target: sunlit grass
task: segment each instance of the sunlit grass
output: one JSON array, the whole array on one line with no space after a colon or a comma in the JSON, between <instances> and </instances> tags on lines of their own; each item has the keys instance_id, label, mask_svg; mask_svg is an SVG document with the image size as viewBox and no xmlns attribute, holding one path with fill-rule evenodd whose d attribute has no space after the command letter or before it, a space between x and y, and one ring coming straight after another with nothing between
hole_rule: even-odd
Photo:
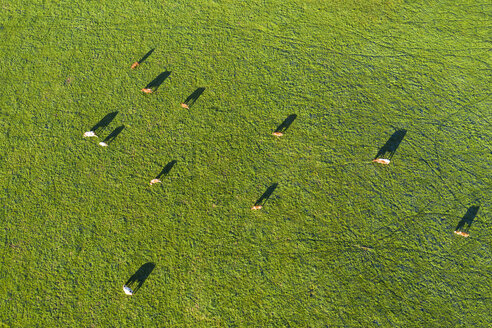
<instances>
[{"instance_id":1,"label":"sunlit grass","mask_svg":"<svg viewBox=\"0 0 492 328\"><path fill-rule=\"evenodd\" d=\"M488 291L490 283L490 130L488 14L491 6L460 1L421 2L385 1L278 1L112 2L107 4L63 2L53 4L20 1L2 4L0 27L1 52L0 137L2 250L0 319L6 326L332 326L355 327L385 326L423 327L486 326L490 324ZM407 131L388 166L370 163L380 149L399 128ZM122 286L141 266L151 261L156 266L134 297L123 294ZM480 206L466 239L452 233L470 206ZM110 112L119 112L97 138L83 138L83 134ZM144 95L140 90L165 71L171 72L154 93ZM279 184L261 210L250 209L272 184ZM287 117L298 115L281 138L271 134ZM189 109L180 106L197 88L205 88ZM97 145L119 126L125 126L106 148ZM159 183L149 184L171 161L177 161ZM155 47L155 51L133 71L130 66Z\"/></svg>"}]
</instances>

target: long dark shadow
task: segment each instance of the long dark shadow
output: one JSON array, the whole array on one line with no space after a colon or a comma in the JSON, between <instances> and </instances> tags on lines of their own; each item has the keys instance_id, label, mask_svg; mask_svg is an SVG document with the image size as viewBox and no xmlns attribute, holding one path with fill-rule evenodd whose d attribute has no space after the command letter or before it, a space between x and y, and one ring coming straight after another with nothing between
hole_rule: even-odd
<instances>
[{"instance_id":1,"label":"long dark shadow","mask_svg":"<svg viewBox=\"0 0 492 328\"><path fill-rule=\"evenodd\" d=\"M290 126L297 117L297 115L295 114L291 114L278 126L274 132L275 133L285 133L285 132Z\"/></svg>"},{"instance_id":2,"label":"long dark shadow","mask_svg":"<svg viewBox=\"0 0 492 328\"><path fill-rule=\"evenodd\" d=\"M155 267L155 263L149 262L141 266L128 280L125 284L126 286L130 287L133 291L133 293L135 293L140 289Z\"/></svg>"},{"instance_id":3,"label":"long dark shadow","mask_svg":"<svg viewBox=\"0 0 492 328\"><path fill-rule=\"evenodd\" d=\"M141 64L154 52L155 48L152 49L145 54L141 59L137 61L139 65L140 64Z\"/></svg>"},{"instance_id":4,"label":"long dark shadow","mask_svg":"<svg viewBox=\"0 0 492 328\"><path fill-rule=\"evenodd\" d=\"M160 74L145 87L145 89L150 89L154 92L156 91L171 73L170 71L166 71Z\"/></svg>"},{"instance_id":5,"label":"long dark shadow","mask_svg":"<svg viewBox=\"0 0 492 328\"><path fill-rule=\"evenodd\" d=\"M404 129L400 129L393 133L392 135L385 144L379 150L375 157L375 159L379 158L383 158L392 159L397 149L405 136L407 132L408 131Z\"/></svg>"},{"instance_id":6,"label":"long dark shadow","mask_svg":"<svg viewBox=\"0 0 492 328\"><path fill-rule=\"evenodd\" d=\"M159 179L163 176L166 176L177 162L176 160L172 160L171 162L167 163L165 167L162 170L156 177L155 179Z\"/></svg>"},{"instance_id":7,"label":"long dark shadow","mask_svg":"<svg viewBox=\"0 0 492 328\"><path fill-rule=\"evenodd\" d=\"M456 231L469 230L473 222L473 221L477 214L480 206L470 206L467 211L463 217L459 222L455 230ZM465 224L467 225L465 229L462 228L466 225Z\"/></svg>"},{"instance_id":8,"label":"long dark shadow","mask_svg":"<svg viewBox=\"0 0 492 328\"><path fill-rule=\"evenodd\" d=\"M204 86L199 88L197 88L191 95L187 97L185 101L182 103L182 106L187 108L190 108L202 94L205 90ZM183 105L187 105L185 106L183 106Z\"/></svg>"},{"instance_id":9,"label":"long dark shadow","mask_svg":"<svg viewBox=\"0 0 492 328\"><path fill-rule=\"evenodd\" d=\"M99 132L108 126L114 119L118 113L118 111L114 111L116 112L112 112L103 117L100 121L93 126L90 130L91 131L97 134Z\"/></svg>"},{"instance_id":10,"label":"long dark shadow","mask_svg":"<svg viewBox=\"0 0 492 328\"><path fill-rule=\"evenodd\" d=\"M122 131L125 127L124 125L118 127L109 134L103 141L103 143L108 144L112 143L115 139Z\"/></svg>"},{"instance_id":11,"label":"long dark shadow","mask_svg":"<svg viewBox=\"0 0 492 328\"><path fill-rule=\"evenodd\" d=\"M258 200L256 201L254 206L263 206L268 200L277 187L278 185L278 183L274 183L269 187L268 188Z\"/></svg>"}]
</instances>

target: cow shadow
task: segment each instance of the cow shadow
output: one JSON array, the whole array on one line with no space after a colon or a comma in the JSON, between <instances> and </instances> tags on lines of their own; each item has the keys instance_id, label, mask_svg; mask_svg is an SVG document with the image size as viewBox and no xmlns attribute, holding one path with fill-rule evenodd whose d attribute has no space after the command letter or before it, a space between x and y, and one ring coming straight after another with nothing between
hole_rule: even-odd
<instances>
[{"instance_id":1,"label":"cow shadow","mask_svg":"<svg viewBox=\"0 0 492 328\"><path fill-rule=\"evenodd\" d=\"M456 227L455 231L463 231L468 232L478 212L480 206L470 206L467 211Z\"/></svg>"},{"instance_id":2,"label":"cow shadow","mask_svg":"<svg viewBox=\"0 0 492 328\"><path fill-rule=\"evenodd\" d=\"M264 206L264 205L268 200L278 186L278 183L275 183L268 187L268 188L262 195L255 203L254 205L255 207L260 206Z\"/></svg>"},{"instance_id":3,"label":"cow shadow","mask_svg":"<svg viewBox=\"0 0 492 328\"><path fill-rule=\"evenodd\" d=\"M100 132L104 130L114 119L118 113L118 111L113 112L109 113L105 116L90 129L90 131L94 132L96 135Z\"/></svg>"},{"instance_id":4,"label":"cow shadow","mask_svg":"<svg viewBox=\"0 0 492 328\"><path fill-rule=\"evenodd\" d=\"M122 132L125 127L124 125L118 127L109 134L102 142L108 145L113 142L118 135Z\"/></svg>"},{"instance_id":5,"label":"cow shadow","mask_svg":"<svg viewBox=\"0 0 492 328\"><path fill-rule=\"evenodd\" d=\"M295 114L291 114L278 126L274 132L275 133L285 133L286 131L297 117L297 115Z\"/></svg>"},{"instance_id":6,"label":"cow shadow","mask_svg":"<svg viewBox=\"0 0 492 328\"><path fill-rule=\"evenodd\" d=\"M184 104L189 108L193 105L202 94L205 90L204 86L199 88L197 88L192 94L187 97L183 103Z\"/></svg>"},{"instance_id":7,"label":"cow shadow","mask_svg":"<svg viewBox=\"0 0 492 328\"><path fill-rule=\"evenodd\" d=\"M157 90L161 85L169 76L172 73L169 71L165 71L157 76L156 78L146 85L145 89L149 89L153 91L153 92L157 91Z\"/></svg>"},{"instance_id":8,"label":"cow shadow","mask_svg":"<svg viewBox=\"0 0 492 328\"><path fill-rule=\"evenodd\" d=\"M167 163L160 173L155 177L155 179L159 179L163 176L167 176L173 167L177 162L176 160L172 160L171 162Z\"/></svg>"},{"instance_id":9,"label":"cow shadow","mask_svg":"<svg viewBox=\"0 0 492 328\"><path fill-rule=\"evenodd\" d=\"M395 131L392 135L388 140L379 150L374 159L380 158L384 158L389 159L391 160L407 132L407 130L403 129Z\"/></svg>"},{"instance_id":10,"label":"cow shadow","mask_svg":"<svg viewBox=\"0 0 492 328\"><path fill-rule=\"evenodd\" d=\"M130 287L133 291L133 293L135 293L140 289L155 267L155 263L149 262L141 266L128 280L124 285Z\"/></svg>"},{"instance_id":11,"label":"cow shadow","mask_svg":"<svg viewBox=\"0 0 492 328\"><path fill-rule=\"evenodd\" d=\"M136 62L139 64L141 64L154 52L155 48L152 49L145 54L141 59Z\"/></svg>"}]
</instances>

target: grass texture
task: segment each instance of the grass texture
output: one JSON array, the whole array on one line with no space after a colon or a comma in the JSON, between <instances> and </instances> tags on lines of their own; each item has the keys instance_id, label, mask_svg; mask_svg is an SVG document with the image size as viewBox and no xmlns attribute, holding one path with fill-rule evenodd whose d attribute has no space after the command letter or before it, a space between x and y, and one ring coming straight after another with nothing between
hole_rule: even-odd
<instances>
[{"instance_id":1,"label":"grass texture","mask_svg":"<svg viewBox=\"0 0 492 328\"><path fill-rule=\"evenodd\" d=\"M491 5L481 1L400 1L396 0L264 1L203 0L191 1L14 1L1 1L0 182L1 210L0 322L9 327L277 327L485 327L491 324L491 180L490 25ZM388 166L369 163L392 134L400 128L408 131ZM121 289L126 280L148 261L156 265L135 296L126 296ZM480 206L466 239L452 233L470 206ZM81 135L107 114L119 112L97 141ZM164 71L172 72L155 93L146 96L139 90ZM274 182L279 184L261 211L250 211L250 207ZM290 114L298 116L282 138L270 134ZM178 105L199 87L206 89L189 110ZM97 143L120 125L125 127L107 148L99 147ZM173 159L177 162L160 184L148 184ZM133 71L130 65L152 49L156 50Z\"/></svg>"}]
</instances>

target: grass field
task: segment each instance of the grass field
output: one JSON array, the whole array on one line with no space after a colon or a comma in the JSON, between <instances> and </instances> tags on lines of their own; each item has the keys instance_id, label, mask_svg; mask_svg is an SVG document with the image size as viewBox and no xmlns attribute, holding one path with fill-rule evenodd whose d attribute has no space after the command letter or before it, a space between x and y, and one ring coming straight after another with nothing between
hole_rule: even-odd
<instances>
[{"instance_id":1,"label":"grass field","mask_svg":"<svg viewBox=\"0 0 492 328\"><path fill-rule=\"evenodd\" d=\"M2 0L0 15L0 118L1 212L0 321L7 327L288 327L487 327L491 326L491 152L490 47L492 5L482 1L319 0L265 1L204 0L83 2ZM407 131L388 167L370 162L395 131L403 129ZM124 295L122 285L149 261L156 266L133 297ZM465 238L452 233L471 206L479 207ZM110 112L119 112L97 139L81 137ZM153 95L139 91L162 72L172 72ZM259 212L249 209L274 182L279 185ZM283 137L271 136L276 127L291 114L298 115ZM181 108L180 104L199 87L206 89L189 109ZM125 127L106 149L97 144L119 126ZM176 163L159 184L148 184L173 159ZM130 66L153 48L154 52L133 71Z\"/></svg>"}]
</instances>

